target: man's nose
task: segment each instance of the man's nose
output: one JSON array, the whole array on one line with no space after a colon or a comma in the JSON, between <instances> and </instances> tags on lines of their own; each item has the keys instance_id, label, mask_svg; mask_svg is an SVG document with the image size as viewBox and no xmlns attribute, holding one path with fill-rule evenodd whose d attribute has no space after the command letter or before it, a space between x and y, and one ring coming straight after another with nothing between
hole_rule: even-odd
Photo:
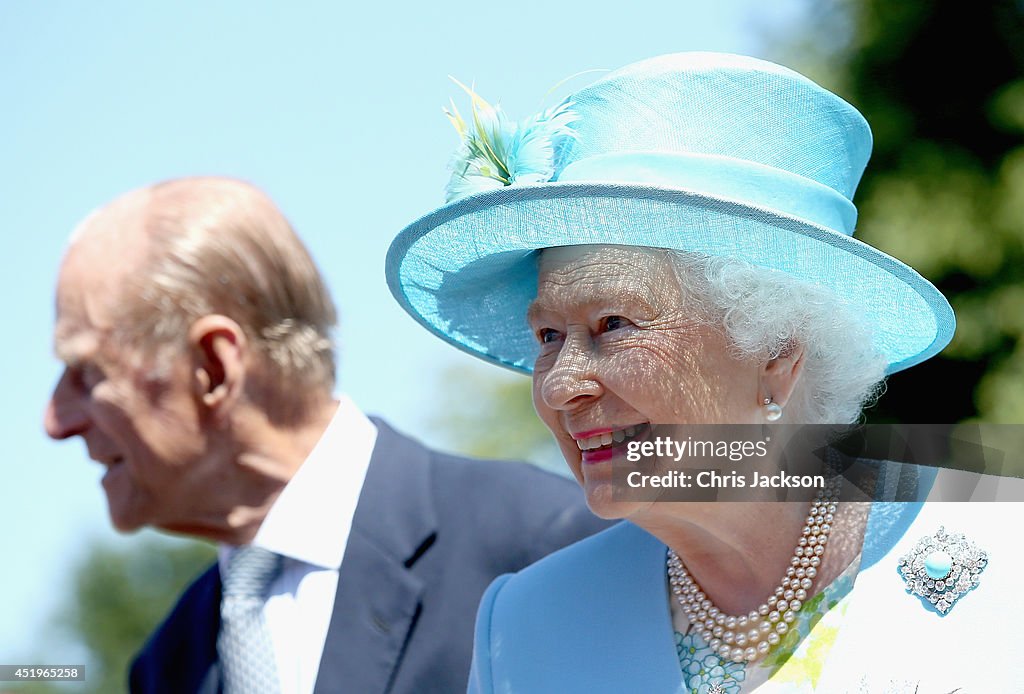
<instances>
[{"instance_id":1,"label":"man's nose","mask_svg":"<svg viewBox=\"0 0 1024 694\"><path fill-rule=\"evenodd\" d=\"M44 426L48 435L53 439L62 440L84 433L90 424L83 404L81 395L74 393L68 382L68 375L66 371L55 388L47 405L44 416Z\"/></svg>"},{"instance_id":2,"label":"man's nose","mask_svg":"<svg viewBox=\"0 0 1024 694\"><path fill-rule=\"evenodd\" d=\"M554 364L542 377L541 396L549 407L556 410L570 410L602 394L603 388L595 371L595 360L592 350L592 340L587 332L572 331L567 335Z\"/></svg>"}]
</instances>

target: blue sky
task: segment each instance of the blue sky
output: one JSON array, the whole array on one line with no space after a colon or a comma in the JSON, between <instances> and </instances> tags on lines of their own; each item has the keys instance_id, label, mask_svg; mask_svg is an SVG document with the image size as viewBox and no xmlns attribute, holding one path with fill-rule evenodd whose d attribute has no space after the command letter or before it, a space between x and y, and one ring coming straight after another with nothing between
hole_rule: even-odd
<instances>
[{"instance_id":1,"label":"blue sky","mask_svg":"<svg viewBox=\"0 0 1024 694\"><path fill-rule=\"evenodd\" d=\"M428 426L444 366L458 365L501 376L429 335L398 308L385 287L383 268L386 247L400 228L442 203L447 160L457 141L440 108L459 92L446 76L453 74L518 119L539 110L544 93L566 77L588 69L613 68L653 55L683 50L723 50L770 57L763 36L796 33L801 0L697 2L530 2L463 5L368 3L353 8L326 2L35 2L8 0L0 4L0 236L7 252L0 254L4 331L0 368L6 386L1 424L6 453L0 478L0 551L0 662L12 663L39 651L38 639L52 611L69 589L69 573L92 538L130 543L108 529L99 467L88 461L80 442L53 443L42 433L41 414L60 369L51 351L53 285L67 234L86 213L122 192L168 177L218 173L248 179L268 191L290 218L327 277L341 314L340 385L367 411L383 414L399 427L434 443L440 440ZM43 649L56 663L64 655Z\"/></svg>"}]
</instances>

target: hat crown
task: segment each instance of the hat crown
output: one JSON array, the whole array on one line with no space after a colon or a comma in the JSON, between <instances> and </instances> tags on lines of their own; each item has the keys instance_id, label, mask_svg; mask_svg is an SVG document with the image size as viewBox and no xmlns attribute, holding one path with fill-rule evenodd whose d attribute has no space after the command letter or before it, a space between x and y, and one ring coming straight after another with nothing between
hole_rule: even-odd
<instances>
[{"instance_id":1,"label":"hat crown","mask_svg":"<svg viewBox=\"0 0 1024 694\"><path fill-rule=\"evenodd\" d=\"M553 247L598 244L672 249L709 257L729 257L832 290L838 304L855 308L875 329L871 347L887 359L889 372L905 369L937 353L952 337L956 320L947 301L929 282L899 261L853 238L857 214L851 199L871 153L871 133L863 117L847 102L791 70L761 60L726 54L681 53L639 62L608 74L556 107L526 121L497 149L475 131L469 148L466 134L452 178L461 184L449 203L404 228L389 250L386 271L394 297L423 325L462 350L516 370L529 372L539 349L523 318L538 289L537 250ZM493 176L491 164L508 176Z\"/></svg>"},{"instance_id":2,"label":"hat crown","mask_svg":"<svg viewBox=\"0 0 1024 694\"><path fill-rule=\"evenodd\" d=\"M769 62L743 56L712 53L676 53L638 62L610 73L572 96L573 107L580 117L575 126L577 137L565 154L562 167L600 155L646 152L727 157L782 170L820 183L851 199L869 158L872 141L869 126L859 112L847 102L794 71Z\"/></svg>"}]
</instances>

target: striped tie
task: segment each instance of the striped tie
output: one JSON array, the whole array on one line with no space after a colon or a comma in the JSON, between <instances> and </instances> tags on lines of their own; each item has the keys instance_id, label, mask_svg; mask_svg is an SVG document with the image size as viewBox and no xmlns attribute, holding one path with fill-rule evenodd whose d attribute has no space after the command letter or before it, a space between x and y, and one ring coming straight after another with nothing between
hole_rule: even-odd
<instances>
[{"instance_id":1,"label":"striped tie","mask_svg":"<svg viewBox=\"0 0 1024 694\"><path fill-rule=\"evenodd\" d=\"M222 582L221 623L217 644L224 694L279 694L280 687L271 640L262 612L269 586L280 572L281 557L267 550L245 545L234 552Z\"/></svg>"}]
</instances>

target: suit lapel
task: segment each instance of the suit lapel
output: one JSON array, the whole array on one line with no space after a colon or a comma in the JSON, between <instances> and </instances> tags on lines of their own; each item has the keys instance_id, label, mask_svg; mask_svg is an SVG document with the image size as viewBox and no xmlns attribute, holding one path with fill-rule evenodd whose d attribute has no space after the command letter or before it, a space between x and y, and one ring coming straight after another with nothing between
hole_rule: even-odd
<instances>
[{"instance_id":1,"label":"suit lapel","mask_svg":"<svg viewBox=\"0 0 1024 694\"><path fill-rule=\"evenodd\" d=\"M218 685L218 673L216 665L216 642L220 619L219 610L221 587L219 572L215 564L190 586L167 619L143 649L131 667L128 688L134 693L158 694L164 692L210 692L206 683L213 682L215 692Z\"/></svg>"},{"instance_id":2,"label":"suit lapel","mask_svg":"<svg viewBox=\"0 0 1024 694\"><path fill-rule=\"evenodd\" d=\"M613 651L616 656L605 659L604 682L644 682L647 692L682 693L682 679L669 606L670 597L665 565L667 548L659 540L631 523L625 521L616 539L620 546L608 552L608 556L618 557L621 574L610 572L600 580L606 582L592 603L606 602L614 610L603 628L620 639ZM594 647L597 653L608 646L601 643L602 636L598 636ZM595 691L608 691L599 678L595 683ZM624 678L623 669L635 670ZM590 633L601 634L601 629L592 629ZM616 600L606 600L609 595L617 596ZM598 582L595 576L586 579Z\"/></svg>"},{"instance_id":3,"label":"suit lapel","mask_svg":"<svg viewBox=\"0 0 1024 694\"><path fill-rule=\"evenodd\" d=\"M422 581L409 570L413 564L429 547L436 530L436 520L429 483L429 453L420 445L397 434L381 421L374 419L378 435L353 521L353 525L339 573L338 589L315 688L317 694L341 690L373 694L387 691L419 612L424 588Z\"/></svg>"},{"instance_id":4,"label":"suit lapel","mask_svg":"<svg viewBox=\"0 0 1024 694\"><path fill-rule=\"evenodd\" d=\"M180 691L191 691L193 682L199 682L196 691L200 694L215 694L219 691L220 681L217 659L217 640L220 624L220 603L222 586L219 568L215 565L210 571L203 594L203 603L196 612L196 616L205 622L193 630L189 638L190 644L186 651L195 659L182 670L190 672L188 676L189 684Z\"/></svg>"},{"instance_id":5,"label":"suit lapel","mask_svg":"<svg viewBox=\"0 0 1024 694\"><path fill-rule=\"evenodd\" d=\"M665 566L666 547L656 537L626 521L537 563L507 580L489 608L490 625L485 643L490 652L483 657L491 663L492 689L497 692L656 692L660 694L682 694L682 675L674 639Z\"/></svg>"}]
</instances>

